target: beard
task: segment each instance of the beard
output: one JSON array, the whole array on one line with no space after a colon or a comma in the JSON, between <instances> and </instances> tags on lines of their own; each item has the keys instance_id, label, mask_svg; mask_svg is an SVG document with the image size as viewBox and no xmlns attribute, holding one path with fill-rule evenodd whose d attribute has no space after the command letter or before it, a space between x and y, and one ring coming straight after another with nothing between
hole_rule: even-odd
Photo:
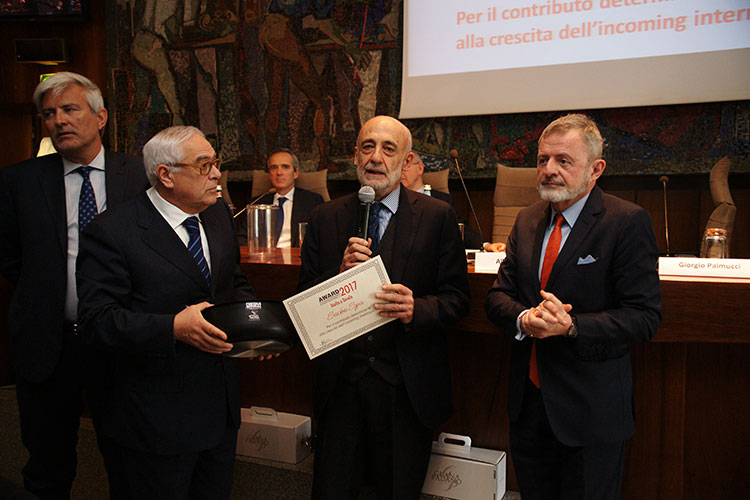
<instances>
[{"instance_id":1,"label":"beard","mask_svg":"<svg viewBox=\"0 0 750 500\"><path fill-rule=\"evenodd\" d=\"M590 169L587 168L585 171L580 183L578 185L566 186L559 184L539 184L538 191L543 200L553 203L559 203L572 200L585 193L588 188L590 180ZM544 181L554 181L554 177L544 179Z\"/></svg>"},{"instance_id":2,"label":"beard","mask_svg":"<svg viewBox=\"0 0 750 500\"><path fill-rule=\"evenodd\" d=\"M378 199L392 191L396 184L400 183L402 174L402 165L388 172L385 166L375 167L369 167L372 170L376 170L385 174L385 178L381 179L371 179L366 177L365 173L368 167L366 166L357 168L357 178L362 186L369 186L373 188L376 194L376 198Z\"/></svg>"}]
</instances>

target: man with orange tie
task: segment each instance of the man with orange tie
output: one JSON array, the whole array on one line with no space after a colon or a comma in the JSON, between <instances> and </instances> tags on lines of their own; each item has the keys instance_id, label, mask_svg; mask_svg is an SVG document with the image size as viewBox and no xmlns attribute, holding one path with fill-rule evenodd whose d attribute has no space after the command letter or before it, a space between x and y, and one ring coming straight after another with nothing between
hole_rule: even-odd
<instances>
[{"instance_id":1,"label":"man with orange tie","mask_svg":"<svg viewBox=\"0 0 750 500\"><path fill-rule=\"evenodd\" d=\"M661 320L660 286L656 266L658 251L650 215L639 206L603 193L595 184L607 165L602 158L603 140L595 123L585 115L571 114L552 121L539 138L537 186L543 200L521 211L507 242L507 255L484 305L488 316L502 333L513 339L508 407L510 420L510 448L523 500L546 499L618 499L620 494L625 442L634 432L629 342L651 340Z\"/></svg>"}]
</instances>

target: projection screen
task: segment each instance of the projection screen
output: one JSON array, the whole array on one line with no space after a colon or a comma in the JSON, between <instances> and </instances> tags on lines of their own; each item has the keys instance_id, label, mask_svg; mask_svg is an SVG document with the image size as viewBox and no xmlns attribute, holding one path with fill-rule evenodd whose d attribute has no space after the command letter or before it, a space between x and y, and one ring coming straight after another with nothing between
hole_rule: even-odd
<instances>
[{"instance_id":1,"label":"projection screen","mask_svg":"<svg viewBox=\"0 0 750 500\"><path fill-rule=\"evenodd\" d=\"M405 0L402 93L400 117L407 118L582 109L750 99L750 0L542 0L538 1L496 0Z\"/></svg>"}]
</instances>

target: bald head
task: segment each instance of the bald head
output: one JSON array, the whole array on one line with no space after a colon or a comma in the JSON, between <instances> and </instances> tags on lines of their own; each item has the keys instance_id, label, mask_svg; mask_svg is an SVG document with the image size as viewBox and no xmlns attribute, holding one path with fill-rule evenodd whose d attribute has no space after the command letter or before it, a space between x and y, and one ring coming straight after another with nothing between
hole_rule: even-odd
<instances>
[{"instance_id":1,"label":"bald head","mask_svg":"<svg viewBox=\"0 0 750 500\"><path fill-rule=\"evenodd\" d=\"M401 180L402 167L412 159L411 149L412 143L411 134L408 128L395 118L380 115L368 120L363 126L358 135L355 151L354 163L357 167L357 176L361 184L373 187L378 201L394 190Z\"/></svg>"}]
</instances>

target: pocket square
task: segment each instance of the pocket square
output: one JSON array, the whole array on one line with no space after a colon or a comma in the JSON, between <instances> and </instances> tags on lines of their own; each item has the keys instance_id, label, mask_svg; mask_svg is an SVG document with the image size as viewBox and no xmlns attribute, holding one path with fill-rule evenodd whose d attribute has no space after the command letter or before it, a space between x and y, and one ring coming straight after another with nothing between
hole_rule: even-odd
<instances>
[{"instance_id":1,"label":"pocket square","mask_svg":"<svg viewBox=\"0 0 750 500\"><path fill-rule=\"evenodd\" d=\"M580 256L577 262L577 265L581 265L590 264L596 262L597 259L590 255L589 255L584 258Z\"/></svg>"}]
</instances>

